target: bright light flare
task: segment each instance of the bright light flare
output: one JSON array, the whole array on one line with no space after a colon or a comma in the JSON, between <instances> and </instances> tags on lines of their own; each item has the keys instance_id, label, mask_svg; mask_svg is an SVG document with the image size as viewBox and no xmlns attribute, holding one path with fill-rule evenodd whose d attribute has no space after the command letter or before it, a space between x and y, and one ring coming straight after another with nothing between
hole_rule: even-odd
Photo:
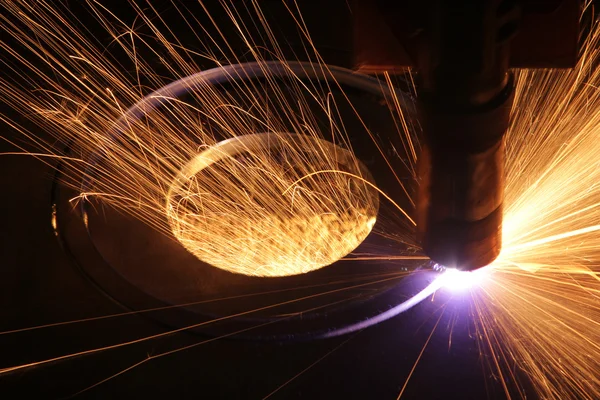
<instances>
[{"instance_id":1,"label":"bright light flare","mask_svg":"<svg viewBox=\"0 0 600 400\"><path fill-rule=\"evenodd\" d=\"M442 288L446 288L452 291L460 292L461 291L465 291L475 287L481 284L484 276L486 274L487 268L483 268L473 271L463 271L453 268L446 268L442 275L437 278L438 287Z\"/></svg>"}]
</instances>

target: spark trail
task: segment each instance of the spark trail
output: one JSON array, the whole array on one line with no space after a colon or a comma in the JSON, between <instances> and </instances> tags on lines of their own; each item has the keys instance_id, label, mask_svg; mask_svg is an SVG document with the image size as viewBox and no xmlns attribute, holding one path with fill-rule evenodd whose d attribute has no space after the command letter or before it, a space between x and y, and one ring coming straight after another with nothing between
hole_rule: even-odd
<instances>
[{"instance_id":1,"label":"spark trail","mask_svg":"<svg viewBox=\"0 0 600 400\"><path fill-rule=\"evenodd\" d=\"M351 252L369 234L375 223L378 209L378 194L372 187L370 174L350 150L351 146L327 81L306 81L305 76L336 82L334 73L318 62L292 65L264 60L256 51L265 44L255 43L232 13L232 24L257 61L227 67L217 60L226 57L230 49L217 47L195 59L217 67L206 71L179 55L180 46L162 36L168 29L132 4L143 24L153 33L156 47L149 46L148 39L127 26L97 1L89 4L92 13L112 37L117 51L125 52L125 66L114 62L87 37L89 33L76 30L69 10L42 2L35 6L20 2L4 5L13 18L2 18L3 27L26 53L17 52L5 42L1 46L25 72L16 71L12 63L5 63L24 85L33 81L35 90L27 91L10 82L2 86L2 94L14 99L14 106L24 114L32 114L37 123L73 150L83 162L74 162L71 154L62 158L73 170L66 179L81 192L79 199L96 199L131 214L168 235L173 235L194 255L213 266L252 276L282 276L303 273L331 264ZM166 64L172 83L157 75L150 64L139 58L142 53L156 56L158 51L166 51L173 62ZM308 104L310 99L328 120L329 130L323 132ZM265 24L266 41L276 59L284 57ZM351 173L312 176L286 191L291 184L322 169ZM57 151L25 131L26 137L49 153ZM163 89L144 94L146 85ZM225 82L233 86L228 92L218 87ZM227 13L235 12L227 2L222 5ZM239 61L229 56L227 64Z\"/></svg>"},{"instance_id":2,"label":"spark trail","mask_svg":"<svg viewBox=\"0 0 600 400\"><path fill-rule=\"evenodd\" d=\"M507 135L507 180L503 234L504 248L498 259L489 268L489 273L472 292L475 319L482 344L494 357L492 368L506 384L506 396L522 396L521 386L523 373L529 378L541 398L566 399L594 399L600 397L600 381L596 372L600 369L600 297L600 94L599 47L600 31L596 23L583 48L580 61L575 70L519 71L511 126Z\"/></svg>"},{"instance_id":3,"label":"spark trail","mask_svg":"<svg viewBox=\"0 0 600 400\"><path fill-rule=\"evenodd\" d=\"M13 106L54 137L45 141L5 116L0 117L38 149L40 154L61 157L72 169L66 183L80 189L82 178L90 184L81 197L95 195L108 204L129 213L164 233L187 236L191 228L207 224L225 210L213 194L202 198L212 184L219 181L229 195L228 219L232 208L251 221L233 233L223 231L209 255L199 255L224 268L231 263L224 244L258 234L251 229L263 229L264 238L281 237L300 240L298 231L279 224L268 233L257 222L257 216L297 216L306 220L328 214L341 225L355 226L346 239L339 227L333 236L320 236L301 263L287 262L297 256L298 245L276 250L266 240L257 242L256 250L245 256L247 267L257 263L254 257L270 245L272 259L259 261L259 271L237 271L257 275L295 274L326 265L334 259L321 259L332 241L341 245L334 258L345 256L365 237L377 212L377 200L359 161L352 157L342 163L318 144L324 139L351 153L353 149L331 93L336 81L306 81L291 70L286 71L286 87L295 97L282 89L281 80L269 72L263 50L267 48L271 59L283 59L283 53L257 2L250 3L261 31L260 38L253 37L235 9L227 2L221 3L246 51L263 71L261 84L238 72L227 93L205 82L197 82L185 101L169 94L160 98L161 108L147 110L143 118L128 118L127 109L166 84L198 72L201 61L220 66L242 62L217 25L217 36L197 37L203 51L188 51L150 3L147 8L131 5L137 14L136 28L126 24L100 2L90 1L89 10L110 36L120 59L99 46L68 8L41 1L35 7L23 2L3 2L0 25L11 41L0 41L4 67L20 79L1 81L0 94L13 100ZM503 253L470 292L481 350L492 355L490 367L503 382L507 397L523 395L523 376L530 380L541 398L600 399L600 321L600 70L600 29L595 24L583 49L580 64L572 71L517 71L517 87L511 126L507 136L507 166ZM187 191L177 202L185 208L165 219L165 201L181 169L199 154L225 140L260 132L293 132L310 138L310 149L291 145L277 153L263 147L243 159L230 157L228 168L215 169L207 182L196 177L175 188ZM406 155L403 161L413 173L419 144L404 105L392 90L387 100L398 124ZM311 73L331 76L332 72L315 50L298 9L289 8L304 36ZM396 227L402 232L397 241L414 247L412 224L400 212ZM305 98L313 100L329 119L329 131L322 132ZM57 153L54 140L70 144L76 156ZM180 9L181 21L206 33L195 19ZM411 204L415 204L404 181L390 168ZM158 59L164 74L156 74L155 63L144 57ZM295 265L292 271L281 272L280 264ZM285 192L294 181L303 184L293 191ZM383 158L385 143L376 142ZM381 86L392 85L387 74ZM365 134L378 141L365 125ZM412 257L411 252L390 257ZM348 179L352 172L363 179ZM330 169L340 174L319 173ZM26 56L15 48L27 49Z\"/></svg>"}]
</instances>

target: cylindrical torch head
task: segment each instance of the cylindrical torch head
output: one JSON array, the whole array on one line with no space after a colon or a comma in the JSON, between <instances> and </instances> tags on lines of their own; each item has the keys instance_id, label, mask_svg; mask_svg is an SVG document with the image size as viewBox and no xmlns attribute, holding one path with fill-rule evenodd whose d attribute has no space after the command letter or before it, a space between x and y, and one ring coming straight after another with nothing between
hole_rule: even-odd
<instances>
[{"instance_id":1,"label":"cylindrical torch head","mask_svg":"<svg viewBox=\"0 0 600 400\"><path fill-rule=\"evenodd\" d=\"M502 138L496 145L482 152L473 154L445 149L431 149L426 146L421 155L420 167L421 181L418 208L418 231L421 244L426 254L434 261L445 266L463 270L472 270L489 264L497 257L501 249L502 239L502 205L504 181L503 171L504 161L504 143Z\"/></svg>"},{"instance_id":2,"label":"cylindrical torch head","mask_svg":"<svg viewBox=\"0 0 600 400\"><path fill-rule=\"evenodd\" d=\"M502 208L504 185L504 134L508 127L512 98L512 79L509 79L506 89L492 102L481 108L475 108L466 112L432 106L425 101L420 101L419 116L425 135L424 145L419 160L419 197L417 208L417 234L424 251L433 261L445 266L465 270L473 270L492 263L500 252L502 241Z\"/></svg>"}]
</instances>

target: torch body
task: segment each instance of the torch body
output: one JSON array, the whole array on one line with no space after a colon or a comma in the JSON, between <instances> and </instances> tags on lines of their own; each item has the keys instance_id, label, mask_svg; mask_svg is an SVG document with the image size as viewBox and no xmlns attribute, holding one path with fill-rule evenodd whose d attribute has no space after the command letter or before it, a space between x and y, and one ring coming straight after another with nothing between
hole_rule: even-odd
<instances>
[{"instance_id":1,"label":"torch body","mask_svg":"<svg viewBox=\"0 0 600 400\"><path fill-rule=\"evenodd\" d=\"M417 207L417 234L424 251L434 261L448 267L469 270L487 265L497 257L501 249L502 206L504 187L504 135L508 127L514 87L513 79L509 72L509 42L516 32L520 12L515 3L502 0L476 1L441 1L436 4L436 12L429 15L426 21L428 34L418 54L417 64L419 81L417 99L418 117L423 129L423 149L419 158L418 175L419 185Z\"/></svg>"},{"instance_id":2,"label":"torch body","mask_svg":"<svg viewBox=\"0 0 600 400\"><path fill-rule=\"evenodd\" d=\"M509 68L569 68L575 65L578 55L579 19L581 15L581 3L577 0L421 0L355 0L354 61L357 70L368 73L403 73L408 66L415 74L418 123L422 128L422 150L418 160L418 194L416 204L417 238L426 255L441 265L462 270L473 270L489 264L500 254L502 243L502 224L504 189L505 135L509 126L515 82Z\"/></svg>"}]
</instances>

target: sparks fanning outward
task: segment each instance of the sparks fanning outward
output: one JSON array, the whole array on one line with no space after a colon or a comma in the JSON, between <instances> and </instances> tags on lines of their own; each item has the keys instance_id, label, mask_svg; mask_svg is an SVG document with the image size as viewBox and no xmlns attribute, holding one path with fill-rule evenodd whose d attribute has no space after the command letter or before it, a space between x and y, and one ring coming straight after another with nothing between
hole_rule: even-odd
<instances>
[{"instance_id":1,"label":"sparks fanning outward","mask_svg":"<svg viewBox=\"0 0 600 400\"><path fill-rule=\"evenodd\" d=\"M512 372L516 368L527 372L542 398L599 398L600 384L597 373L600 368L600 281L600 138L600 72L598 68L600 44L600 32L596 26L585 44L578 67L571 71L519 71L512 123L507 138L507 180L503 234L504 248L499 258L491 266L489 276L473 294L475 314L482 342L494 352L501 380L517 379Z\"/></svg>"},{"instance_id":2,"label":"sparks fanning outward","mask_svg":"<svg viewBox=\"0 0 600 400\"><path fill-rule=\"evenodd\" d=\"M232 257L242 257L245 270L236 271L258 275L283 275L303 272L327 265L351 251L370 231L379 205L367 174L357 159L347 156L353 150L342 123L336 119L336 105L328 95L332 88L326 83L308 83L288 71L287 88L308 94L330 117L330 131L321 132L303 99L298 105L280 87L281 82L266 73L263 83L269 91L248 80L235 80L235 96L218 90L209 84L198 83L189 99L165 96L162 107L134 120L123 119L127 109L167 82L141 54L152 54L174 80L198 72L198 59L221 65L240 62L231 48L216 43L223 38L197 37L207 50L201 53L184 49L162 20L151 10L137 9L139 22L147 29L145 36L120 21L111 11L95 1L89 5L95 18L113 38L113 45L133 71L99 47L69 11L42 2L34 7L16 2L4 4L0 24L11 40L0 44L7 56L6 67L23 80L2 81L2 96L13 99L15 108L73 149L70 158L6 117L1 118L39 148L41 153L63 157L75 173L67 183L80 188L79 176L89 183L82 197L96 196L109 205L124 210L167 234L172 232L195 255L223 268L233 268ZM585 45L579 65L572 71L518 71L513 121L507 136L507 179L502 255L472 282L473 315L482 349L492 355L492 367L507 389L521 386L516 369L527 375L542 398L600 398L600 300L600 189L600 74L597 70L600 30L595 27ZM184 167L223 140L262 132L273 134L292 132L308 137L301 146L292 142L274 152L271 146L258 147L241 158L231 157L202 176L199 168L179 179ZM248 54L261 65L264 45L275 59L283 55L257 3L251 3L264 37L253 38L232 7L223 4ZM418 145L396 97L388 100L398 122L410 171L415 164ZM290 9L305 37L312 68L326 74L327 68L313 48L298 10ZM407 215L400 224L410 238L413 222ZM454 272L441 276L447 286L457 278ZM324 139L339 146L339 150L329 151ZM230 253L237 248L251 249L244 255ZM205 232L216 229L219 233L207 240ZM115 120L123 123L115 136ZM337 170L344 173L317 173ZM27 49L26 55L15 48Z\"/></svg>"}]
</instances>

